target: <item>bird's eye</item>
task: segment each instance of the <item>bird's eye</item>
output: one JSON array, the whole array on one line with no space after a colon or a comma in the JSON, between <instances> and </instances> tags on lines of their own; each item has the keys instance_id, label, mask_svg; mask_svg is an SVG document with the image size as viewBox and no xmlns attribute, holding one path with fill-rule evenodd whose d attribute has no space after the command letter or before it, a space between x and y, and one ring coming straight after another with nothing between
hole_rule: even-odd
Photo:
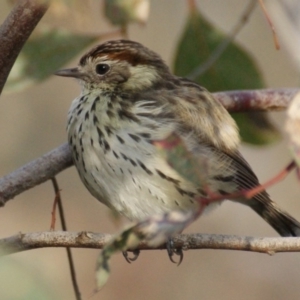
<instances>
[{"instance_id":1,"label":"bird's eye","mask_svg":"<svg viewBox=\"0 0 300 300\"><path fill-rule=\"evenodd\" d=\"M108 64L105 64L101 63L103 64L98 64L96 65L96 69L95 69L97 74L102 75L106 74L109 71L110 67Z\"/></svg>"}]
</instances>

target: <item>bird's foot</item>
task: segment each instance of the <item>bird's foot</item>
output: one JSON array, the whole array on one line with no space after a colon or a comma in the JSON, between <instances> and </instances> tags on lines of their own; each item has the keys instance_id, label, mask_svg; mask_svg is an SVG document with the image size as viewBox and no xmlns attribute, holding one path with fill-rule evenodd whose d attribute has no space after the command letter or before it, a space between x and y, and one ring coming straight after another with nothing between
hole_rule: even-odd
<instances>
[{"instance_id":1,"label":"bird's foot","mask_svg":"<svg viewBox=\"0 0 300 300\"><path fill-rule=\"evenodd\" d=\"M128 263L130 263L136 260L137 260L138 256L139 258L140 250L137 249L132 251L133 255L134 256L130 257L129 258L128 251L123 251L122 253L125 259Z\"/></svg>"},{"instance_id":2,"label":"bird's foot","mask_svg":"<svg viewBox=\"0 0 300 300\"><path fill-rule=\"evenodd\" d=\"M171 262L177 264L177 266L179 266L183 260L183 252L182 248L174 248L174 243L172 239L168 239L167 243L166 241L166 246L168 255ZM180 256L179 257L178 263L175 259L174 261L174 255Z\"/></svg>"}]
</instances>

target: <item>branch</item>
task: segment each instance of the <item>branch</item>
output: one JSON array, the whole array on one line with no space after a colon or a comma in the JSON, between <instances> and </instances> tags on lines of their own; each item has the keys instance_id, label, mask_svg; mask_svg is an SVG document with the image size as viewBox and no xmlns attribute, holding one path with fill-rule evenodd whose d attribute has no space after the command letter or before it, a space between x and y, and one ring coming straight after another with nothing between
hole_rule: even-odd
<instances>
[{"instance_id":1,"label":"branch","mask_svg":"<svg viewBox=\"0 0 300 300\"><path fill-rule=\"evenodd\" d=\"M16 4L0 28L0 95L6 82L7 78L14 63L24 44L36 26L47 10L49 1L43 0L18 0Z\"/></svg>"},{"instance_id":2,"label":"branch","mask_svg":"<svg viewBox=\"0 0 300 300\"><path fill-rule=\"evenodd\" d=\"M244 237L229 235L201 234L182 234L176 236L172 239L175 248L183 248L184 250L207 249L233 250L257 252L260 253L274 254L278 252L300 252L300 238L292 237L252 237L248 236ZM39 232L22 234L2 239L0 239L0 247L3 251L3 255L15 253L28 250L49 247L70 247L81 248L102 249L105 244L110 240L111 235L98 233L84 232L71 232L58 231L54 232ZM138 248L140 250L156 250L141 242ZM155 249L166 249L165 244Z\"/></svg>"},{"instance_id":3,"label":"branch","mask_svg":"<svg viewBox=\"0 0 300 300\"><path fill-rule=\"evenodd\" d=\"M7 201L13 198L17 195L31 188L48 180L65 169L69 167L73 164L71 155L68 144L66 143L35 160L14 171L8 175L5 176L0 179L0 205L4 205Z\"/></svg>"},{"instance_id":4,"label":"branch","mask_svg":"<svg viewBox=\"0 0 300 300\"><path fill-rule=\"evenodd\" d=\"M230 112L259 111L274 111L285 110L289 105L297 93L300 92L300 89L294 88L282 88L280 89L272 89L252 90L230 91L213 93L214 97L221 102L226 109Z\"/></svg>"},{"instance_id":5,"label":"branch","mask_svg":"<svg viewBox=\"0 0 300 300\"><path fill-rule=\"evenodd\" d=\"M70 150L67 144L64 144L41 157L16 170L10 174L0 179L0 205L4 205L9 200L21 193L29 189L50 179L73 164ZM214 93L213 95L231 112L260 110L264 111L273 110L281 110L286 108L300 89L266 89L264 90L234 91Z\"/></svg>"}]
</instances>

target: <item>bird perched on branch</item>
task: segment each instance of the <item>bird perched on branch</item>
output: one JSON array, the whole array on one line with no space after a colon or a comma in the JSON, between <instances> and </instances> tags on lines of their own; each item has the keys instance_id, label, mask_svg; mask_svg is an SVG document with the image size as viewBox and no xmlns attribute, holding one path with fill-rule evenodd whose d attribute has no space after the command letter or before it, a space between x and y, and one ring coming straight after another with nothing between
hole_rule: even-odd
<instances>
[{"instance_id":1,"label":"bird perched on branch","mask_svg":"<svg viewBox=\"0 0 300 300\"><path fill-rule=\"evenodd\" d=\"M95 47L81 58L78 67L58 71L56 75L77 78L81 86L81 94L73 102L68 115L68 140L72 151L75 164L81 179L92 195L109 207L132 220L142 220L152 215L176 210L185 211L193 209L198 205L195 199L208 197L202 182L196 185L183 177L169 165L165 158L158 151L153 142L163 140L175 131L192 154L207 164L203 174L207 188L215 194L229 195L238 191L251 189L259 184L257 177L238 150L239 136L236 124L224 107L204 88L189 80L173 75L159 55L136 42L125 40L113 40ZM292 217L280 209L270 198L265 190L256 195L250 200L243 197L234 200L249 206L274 228L281 236L300 236L300 224Z\"/></svg>"}]
</instances>

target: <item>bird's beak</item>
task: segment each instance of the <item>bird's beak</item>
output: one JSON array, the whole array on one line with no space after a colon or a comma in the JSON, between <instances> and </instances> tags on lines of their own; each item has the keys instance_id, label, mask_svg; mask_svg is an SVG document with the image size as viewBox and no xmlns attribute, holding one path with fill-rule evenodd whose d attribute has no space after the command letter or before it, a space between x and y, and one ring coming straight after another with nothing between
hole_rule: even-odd
<instances>
[{"instance_id":1,"label":"bird's beak","mask_svg":"<svg viewBox=\"0 0 300 300\"><path fill-rule=\"evenodd\" d=\"M62 69L55 72L54 74L58 76L69 77L78 78L76 79L81 79L83 77L83 73L77 68L72 68L68 69Z\"/></svg>"}]
</instances>

